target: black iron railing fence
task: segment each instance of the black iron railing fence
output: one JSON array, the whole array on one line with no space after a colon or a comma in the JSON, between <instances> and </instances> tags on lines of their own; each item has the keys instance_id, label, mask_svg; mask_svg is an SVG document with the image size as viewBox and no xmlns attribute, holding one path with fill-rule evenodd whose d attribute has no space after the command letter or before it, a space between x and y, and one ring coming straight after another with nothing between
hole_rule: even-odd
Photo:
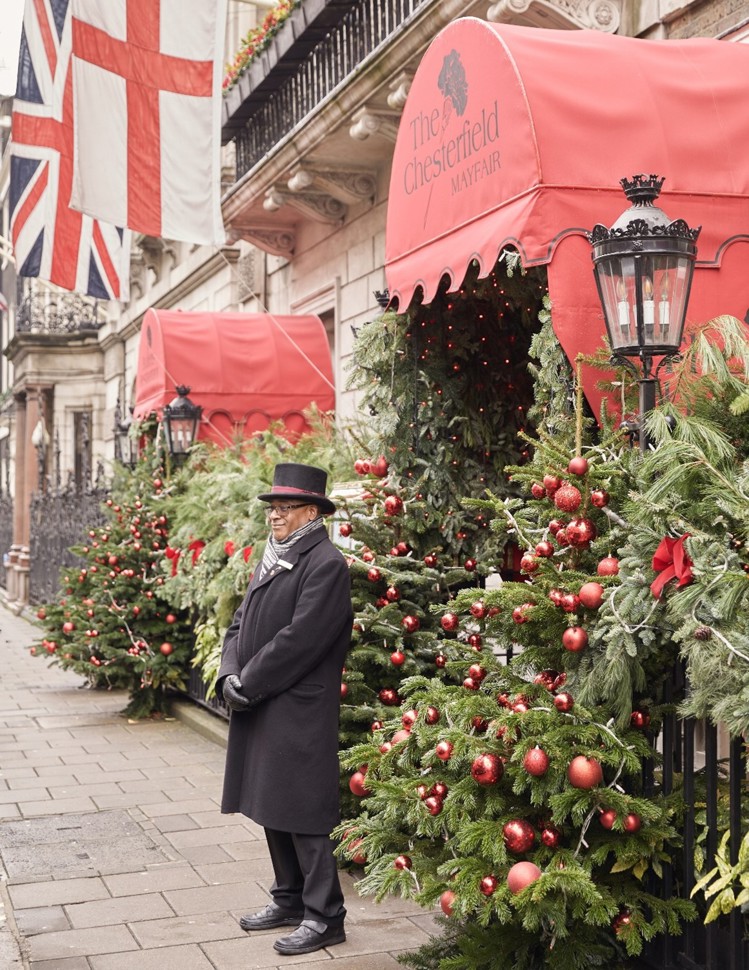
<instances>
[{"instance_id":1,"label":"black iron railing fence","mask_svg":"<svg viewBox=\"0 0 749 970\"><path fill-rule=\"evenodd\" d=\"M390 38L428 0L352 0L350 8L337 25L312 48L307 57L297 63L294 73L275 90L267 92L235 138L237 179L249 171L361 66L364 60Z\"/></svg>"}]
</instances>

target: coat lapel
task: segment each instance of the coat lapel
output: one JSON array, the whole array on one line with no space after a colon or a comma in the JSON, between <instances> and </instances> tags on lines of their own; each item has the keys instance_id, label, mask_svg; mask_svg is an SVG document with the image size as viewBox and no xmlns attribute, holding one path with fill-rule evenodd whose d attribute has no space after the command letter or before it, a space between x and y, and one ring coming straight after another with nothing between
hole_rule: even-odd
<instances>
[{"instance_id":1,"label":"coat lapel","mask_svg":"<svg viewBox=\"0 0 749 970\"><path fill-rule=\"evenodd\" d=\"M301 555L328 537L326 529L317 529L305 536L292 546L290 550L276 562L272 568L258 581L257 576L257 569L249 587L249 599L259 589L269 584L275 577L281 573L293 570L296 566Z\"/></svg>"}]
</instances>

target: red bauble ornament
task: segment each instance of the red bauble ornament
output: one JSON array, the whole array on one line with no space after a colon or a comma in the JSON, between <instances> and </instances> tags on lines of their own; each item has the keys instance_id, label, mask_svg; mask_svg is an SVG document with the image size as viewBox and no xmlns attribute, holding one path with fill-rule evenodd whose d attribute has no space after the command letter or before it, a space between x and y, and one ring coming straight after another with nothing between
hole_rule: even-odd
<instances>
[{"instance_id":1,"label":"red bauble ornament","mask_svg":"<svg viewBox=\"0 0 749 970\"><path fill-rule=\"evenodd\" d=\"M623 823L624 830L629 833L635 833L640 830L642 823L640 816L635 813L630 813L625 816Z\"/></svg>"},{"instance_id":2,"label":"red bauble ornament","mask_svg":"<svg viewBox=\"0 0 749 970\"><path fill-rule=\"evenodd\" d=\"M586 546L597 537L597 530L592 520L585 518L574 518L565 527L564 531L566 540L568 544L576 548L581 548Z\"/></svg>"},{"instance_id":3,"label":"red bauble ornament","mask_svg":"<svg viewBox=\"0 0 749 970\"><path fill-rule=\"evenodd\" d=\"M171 655L174 649L172 644L168 642L163 642L159 648L161 654L165 656Z\"/></svg>"},{"instance_id":4,"label":"red bauble ornament","mask_svg":"<svg viewBox=\"0 0 749 970\"><path fill-rule=\"evenodd\" d=\"M599 816L599 821L602 827L608 830L611 830L617 817L617 813L612 809L606 809L601 812Z\"/></svg>"},{"instance_id":5,"label":"red bauble ornament","mask_svg":"<svg viewBox=\"0 0 749 970\"><path fill-rule=\"evenodd\" d=\"M406 543L401 541L397 543L396 547L395 547L399 556L406 556L411 551L411 547Z\"/></svg>"},{"instance_id":6,"label":"red bauble ornament","mask_svg":"<svg viewBox=\"0 0 749 970\"><path fill-rule=\"evenodd\" d=\"M482 646L482 638L480 634L473 633L468 636L467 641L468 645L472 647L475 651L480 651Z\"/></svg>"},{"instance_id":7,"label":"red bauble ornament","mask_svg":"<svg viewBox=\"0 0 749 970\"><path fill-rule=\"evenodd\" d=\"M440 718L440 714L439 710L435 707L430 705L427 709L425 717L425 723L432 725L438 722Z\"/></svg>"},{"instance_id":8,"label":"red bauble ornament","mask_svg":"<svg viewBox=\"0 0 749 970\"><path fill-rule=\"evenodd\" d=\"M596 489L592 491L590 496L592 505L597 508L603 508L608 505L610 497L608 493L603 489Z\"/></svg>"},{"instance_id":9,"label":"red bauble ornament","mask_svg":"<svg viewBox=\"0 0 749 970\"><path fill-rule=\"evenodd\" d=\"M562 484L561 478L555 475L548 474L543 477L543 485L550 498L553 498L556 491Z\"/></svg>"},{"instance_id":10,"label":"red bauble ornament","mask_svg":"<svg viewBox=\"0 0 749 970\"><path fill-rule=\"evenodd\" d=\"M527 821L523 819L515 819L507 822L503 827L503 836L505 844L508 850L514 854L521 854L530 850L533 846L535 842L535 831L532 825Z\"/></svg>"},{"instance_id":11,"label":"red bauble ornament","mask_svg":"<svg viewBox=\"0 0 749 970\"><path fill-rule=\"evenodd\" d=\"M429 795L424 801L425 806L430 815L435 816L441 812L443 807L443 799L434 795Z\"/></svg>"},{"instance_id":12,"label":"red bauble ornament","mask_svg":"<svg viewBox=\"0 0 749 970\"><path fill-rule=\"evenodd\" d=\"M484 896L490 896L496 891L498 884L497 878L493 875L487 875L482 878L479 885L480 891Z\"/></svg>"},{"instance_id":13,"label":"red bauble ornament","mask_svg":"<svg viewBox=\"0 0 749 970\"><path fill-rule=\"evenodd\" d=\"M514 713L518 713L520 714L525 713L530 709L530 705L524 697L517 697L512 703L510 708Z\"/></svg>"},{"instance_id":14,"label":"red bauble ornament","mask_svg":"<svg viewBox=\"0 0 749 970\"><path fill-rule=\"evenodd\" d=\"M411 709L403 713L401 720L404 727L410 730L416 722L418 718L418 713L416 709Z\"/></svg>"},{"instance_id":15,"label":"red bauble ornament","mask_svg":"<svg viewBox=\"0 0 749 970\"><path fill-rule=\"evenodd\" d=\"M370 463L366 460L359 459L354 462L354 469L357 474L362 475L368 474L370 470L369 464Z\"/></svg>"},{"instance_id":16,"label":"red bauble ornament","mask_svg":"<svg viewBox=\"0 0 749 970\"><path fill-rule=\"evenodd\" d=\"M381 574L380 570L376 567L371 567L367 573L367 579L371 582L378 582L381 578Z\"/></svg>"},{"instance_id":17,"label":"red bauble ornament","mask_svg":"<svg viewBox=\"0 0 749 970\"><path fill-rule=\"evenodd\" d=\"M623 909L613 920L611 925L614 932L618 935L622 929L631 923L631 914L627 909Z\"/></svg>"},{"instance_id":18,"label":"red bauble ornament","mask_svg":"<svg viewBox=\"0 0 749 970\"><path fill-rule=\"evenodd\" d=\"M438 563L438 557L435 555L430 553L425 556L423 561L427 567L432 568L436 567Z\"/></svg>"},{"instance_id":19,"label":"red bauble ornament","mask_svg":"<svg viewBox=\"0 0 749 970\"><path fill-rule=\"evenodd\" d=\"M476 681L470 677L466 677L463 682L463 686L467 689L472 690L479 690L480 686L480 682Z\"/></svg>"},{"instance_id":20,"label":"red bauble ornament","mask_svg":"<svg viewBox=\"0 0 749 970\"><path fill-rule=\"evenodd\" d=\"M456 897L454 891L446 890L440 895L440 907L443 913L448 917L452 915L454 902Z\"/></svg>"},{"instance_id":21,"label":"red bauble ornament","mask_svg":"<svg viewBox=\"0 0 749 970\"><path fill-rule=\"evenodd\" d=\"M543 845L549 848L557 848L561 840L561 832L553 826L547 825L542 828L540 835L540 839Z\"/></svg>"},{"instance_id":22,"label":"red bauble ornament","mask_svg":"<svg viewBox=\"0 0 749 970\"><path fill-rule=\"evenodd\" d=\"M549 592L548 596L550 600L555 606L560 607L562 606L564 594L564 591L558 588L552 588Z\"/></svg>"},{"instance_id":23,"label":"red bauble ornament","mask_svg":"<svg viewBox=\"0 0 749 970\"><path fill-rule=\"evenodd\" d=\"M379 746L379 750L381 754L386 754L392 749L393 745L391 741L385 741Z\"/></svg>"},{"instance_id":24,"label":"red bauble ornament","mask_svg":"<svg viewBox=\"0 0 749 970\"><path fill-rule=\"evenodd\" d=\"M576 756L570 763L567 771L567 775L571 785L576 788L587 790L599 786L603 780L603 772L600 762L593 758L588 758L584 756Z\"/></svg>"},{"instance_id":25,"label":"red bauble ornament","mask_svg":"<svg viewBox=\"0 0 749 970\"><path fill-rule=\"evenodd\" d=\"M476 570L477 564L477 560L471 558L467 558L464 563L464 570L471 572Z\"/></svg>"},{"instance_id":26,"label":"red bauble ornament","mask_svg":"<svg viewBox=\"0 0 749 970\"><path fill-rule=\"evenodd\" d=\"M619 572L619 560L615 557L611 556L607 556L600 561L597 567L597 574L600 576L608 576L617 575Z\"/></svg>"},{"instance_id":27,"label":"red bauble ornament","mask_svg":"<svg viewBox=\"0 0 749 970\"><path fill-rule=\"evenodd\" d=\"M378 697L383 704L387 706L394 706L400 703L397 692L393 689L389 688L383 688L378 693Z\"/></svg>"},{"instance_id":28,"label":"red bauble ornament","mask_svg":"<svg viewBox=\"0 0 749 970\"><path fill-rule=\"evenodd\" d=\"M571 712L574 706L574 699L568 692L561 692L554 697L553 702L556 709L563 713L567 713Z\"/></svg>"},{"instance_id":29,"label":"red bauble ornament","mask_svg":"<svg viewBox=\"0 0 749 970\"><path fill-rule=\"evenodd\" d=\"M359 797L364 797L370 794L370 790L366 786L365 780L366 782L365 772L361 771L356 771L351 777L349 781L349 788L353 794Z\"/></svg>"},{"instance_id":30,"label":"red bauble ornament","mask_svg":"<svg viewBox=\"0 0 749 970\"><path fill-rule=\"evenodd\" d=\"M448 796L449 790L447 784L442 781L437 781L432 787L428 793L444 800Z\"/></svg>"},{"instance_id":31,"label":"red bauble ornament","mask_svg":"<svg viewBox=\"0 0 749 970\"><path fill-rule=\"evenodd\" d=\"M580 600L578 594L566 593L561 596L561 606L564 611L570 613L574 612L580 607Z\"/></svg>"},{"instance_id":32,"label":"red bauble ornament","mask_svg":"<svg viewBox=\"0 0 749 970\"><path fill-rule=\"evenodd\" d=\"M412 867L412 862L409 856L405 855L398 855L394 860L393 864L396 869L402 870L411 869Z\"/></svg>"},{"instance_id":33,"label":"red bauble ornament","mask_svg":"<svg viewBox=\"0 0 749 970\"><path fill-rule=\"evenodd\" d=\"M366 549L362 551L361 557L364 562L373 562L375 558L374 554L370 549Z\"/></svg>"},{"instance_id":34,"label":"red bauble ornament","mask_svg":"<svg viewBox=\"0 0 749 970\"><path fill-rule=\"evenodd\" d=\"M447 632L451 632L457 629L459 622L459 616L452 612L447 612L440 618L440 623L443 629Z\"/></svg>"},{"instance_id":35,"label":"red bauble ornament","mask_svg":"<svg viewBox=\"0 0 749 970\"><path fill-rule=\"evenodd\" d=\"M531 603L525 603L514 608L512 614L513 621L518 624L524 624L530 619L529 612L535 604Z\"/></svg>"},{"instance_id":36,"label":"red bauble ornament","mask_svg":"<svg viewBox=\"0 0 749 970\"><path fill-rule=\"evenodd\" d=\"M439 653L435 658L435 666L441 669L445 667L447 661L445 656Z\"/></svg>"},{"instance_id":37,"label":"red bauble ornament","mask_svg":"<svg viewBox=\"0 0 749 970\"><path fill-rule=\"evenodd\" d=\"M528 750L523 759L523 765L528 774L535 777L541 777L547 772L550 762L549 757L545 751L539 747Z\"/></svg>"},{"instance_id":38,"label":"red bauble ornament","mask_svg":"<svg viewBox=\"0 0 749 970\"><path fill-rule=\"evenodd\" d=\"M582 497L578 488L568 483L559 488L554 495L554 503L561 511L568 512L573 512L578 509L582 501Z\"/></svg>"},{"instance_id":39,"label":"red bauble ornament","mask_svg":"<svg viewBox=\"0 0 749 970\"><path fill-rule=\"evenodd\" d=\"M437 757L444 762L447 762L451 758L453 751L453 744L447 740L442 740L437 743L435 750Z\"/></svg>"},{"instance_id":40,"label":"red bauble ornament","mask_svg":"<svg viewBox=\"0 0 749 970\"><path fill-rule=\"evenodd\" d=\"M588 643L588 635L584 628L576 626L566 628L562 636L562 644L569 652L578 652L584 649Z\"/></svg>"},{"instance_id":41,"label":"red bauble ornament","mask_svg":"<svg viewBox=\"0 0 749 970\"><path fill-rule=\"evenodd\" d=\"M569 461L568 468L568 472L577 476L583 476L588 473L589 464L586 458L580 456L576 456Z\"/></svg>"},{"instance_id":42,"label":"red bauble ornament","mask_svg":"<svg viewBox=\"0 0 749 970\"><path fill-rule=\"evenodd\" d=\"M554 690L559 673L554 670L549 669L539 672L534 678L534 683L539 684L549 691Z\"/></svg>"},{"instance_id":43,"label":"red bauble ornament","mask_svg":"<svg viewBox=\"0 0 749 970\"><path fill-rule=\"evenodd\" d=\"M472 727L478 732L485 732L488 728L489 722L477 715L472 717Z\"/></svg>"},{"instance_id":44,"label":"red bauble ornament","mask_svg":"<svg viewBox=\"0 0 749 970\"><path fill-rule=\"evenodd\" d=\"M474 681L481 682L485 678L486 674L486 670L479 664L472 664L469 669L469 675Z\"/></svg>"},{"instance_id":45,"label":"red bauble ornament","mask_svg":"<svg viewBox=\"0 0 749 970\"><path fill-rule=\"evenodd\" d=\"M531 486L531 493L534 498L538 499L542 499L546 497L546 491L543 485L539 483L535 482Z\"/></svg>"},{"instance_id":46,"label":"red bauble ornament","mask_svg":"<svg viewBox=\"0 0 749 970\"><path fill-rule=\"evenodd\" d=\"M399 496L391 495L384 500L384 511L386 516L392 516L399 515L403 509L403 501Z\"/></svg>"},{"instance_id":47,"label":"red bauble ornament","mask_svg":"<svg viewBox=\"0 0 749 970\"><path fill-rule=\"evenodd\" d=\"M555 551L554 545L549 540L544 540L535 545L535 555L544 558L548 558L552 557Z\"/></svg>"},{"instance_id":48,"label":"red bauble ornament","mask_svg":"<svg viewBox=\"0 0 749 970\"><path fill-rule=\"evenodd\" d=\"M478 600L470 605L470 612L472 616L478 619L483 619L486 614L486 607L483 600Z\"/></svg>"},{"instance_id":49,"label":"red bauble ornament","mask_svg":"<svg viewBox=\"0 0 749 970\"><path fill-rule=\"evenodd\" d=\"M650 716L648 710L636 710L631 713L630 722L632 727L640 730L647 728L650 724Z\"/></svg>"},{"instance_id":50,"label":"red bauble ornament","mask_svg":"<svg viewBox=\"0 0 749 970\"><path fill-rule=\"evenodd\" d=\"M516 894L520 892L539 878L543 874L538 866L531 862L526 861L522 861L513 865L508 872L507 877L507 885L512 894Z\"/></svg>"},{"instance_id":51,"label":"red bauble ornament","mask_svg":"<svg viewBox=\"0 0 749 970\"><path fill-rule=\"evenodd\" d=\"M412 634L418 631L420 627L420 621L418 617L411 615L405 615L400 622L407 634Z\"/></svg>"},{"instance_id":52,"label":"red bauble ornament","mask_svg":"<svg viewBox=\"0 0 749 970\"><path fill-rule=\"evenodd\" d=\"M340 533L344 537L349 537L352 533L353 529L350 523L345 522L340 525L339 529Z\"/></svg>"},{"instance_id":53,"label":"red bauble ornament","mask_svg":"<svg viewBox=\"0 0 749 970\"><path fill-rule=\"evenodd\" d=\"M392 664L396 666L400 666L404 663L406 658L404 652L397 650L390 654L390 660Z\"/></svg>"},{"instance_id":54,"label":"red bauble ornament","mask_svg":"<svg viewBox=\"0 0 749 970\"><path fill-rule=\"evenodd\" d=\"M383 477L387 474L388 468L388 462L384 456L379 456L378 458L369 462L369 468L370 472L379 478Z\"/></svg>"},{"instance_id":55,"label":"red bauble ornament","mask_svg":"<svg viewBox=\"0 0 749 970\"><path fill-rule=\"evenodd\" d=\"M367 862L366 855L362 852L358 850L364 840L360 838L352 840L348 847L349 857L352 862L358 865L363 865Z\"/></svg>"},{"instance_id":56,"label":"red bauble ornament","mask_svg":"<svg viewBox=\"0 0 749 970\"><path fill-rule=\"evenodd\" d=\"M532 573L538 570L539 566L538 558L535 555L527 553L522 556L520 563L520 568L521 572Z\"/></svg>"},{"instance_id":57,"label":"red bauble ornament","mask_svg":"<svg viewBox=\"0 0 749 970\"><path fill-rule=\"evenodd\" d=\"M393 735L392 740L393 745L397 744L408 739L410 735L410 731L404 728L399 730Z\"/></svg>"},{"instance_id":58,"label":"red bauble ornament","mask_svg":"<svg viewBox=\"0 0 749 970\"><path fill-rule=\"evenodd\" d=\"M598 609L601 605L603 601L605 591L602 585L594 581L584 584L580 589L578 595L583 606L590 609Z\"/></svg>"},{"instance_id":59,"label":"red bauble ornament","mask_svg":"<svg viewBox=\"0 0 749 970\"><path fill-rule=\"evenodd\" d=\"M548 527L552 535L556 536L564 527L565 523L561 520L555 518L550 521Z\"/></svg>"},{"instance_id":60,"label":"red bauble ornament","mask_svg":"<svg viewBox=\"0 0 749 970\"><path fill-rule=\"evenodd\" d=\"M400 590L394 586L389 586L386 591L385 595L387 600L391 602L396 602L400 600L401 596Z\"/></svg>"},{"instance_id":61,"label":"red bauble ornament","mask_svg":"<svg viewBox=\"0 0 749 970\"><path fill-rule=\"evenodd\" d=\"M501 779L504 769L502 762L498 756L486 753L478 756L474 759L470 769L472 777L476 781L483 786L487 786L495 784Z\"/></svg>"}]
</instances>

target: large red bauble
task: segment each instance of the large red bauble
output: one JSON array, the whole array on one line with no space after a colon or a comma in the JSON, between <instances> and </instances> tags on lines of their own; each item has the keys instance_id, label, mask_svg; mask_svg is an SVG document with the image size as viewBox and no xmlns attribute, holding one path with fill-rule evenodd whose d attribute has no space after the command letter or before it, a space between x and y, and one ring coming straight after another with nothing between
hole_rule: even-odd
<instances>
[{"instance_id":1,"label":"large red bauble","mask_svg":"<svg viewBox=\"0 0 749 970\"><path fill-rule=\"evenodd\" d=\"M403 509L403 501L399 496L393 495L385 497L384 504L384 511L387 516L392 516L399 515Z\"/></svg>"},{"instance_id":2,"label":"large red bauble","mask_svg":"<svg viewBox=\"0 0 749 970\"><path fill-rule=\"evenodd\" d=\"M501 759L497 756L489 753L485 753L476 757L471 766L471 774L475 781L484 786L496 784L502 777L504 769Z\"/></svg>"},{"instance_id":3,"label":"large red bauble","mask_svg":"<svg viewBox=\"0 0 749 970\"><path fill-rule=\"evenodd\" d=\"M612 809L606 809L601 812L599 816L599 821L602 827L608 830L611 830L617 817L617 813Z\"/></svg>"},{"instance_id":4,"label":"large red bauble","mask_svg":"<svg viewBox=\"0 0 749 970\"><path fill-rule=\"evenodd\" d=\"M605 591L603 585L593 581L584 584L580 589L578 595L583 606L590 609L595 609L599 608L603 601Z\"/></svg>"},{"instance_id":5,"label":"large red bauble","mask_svg":"<svg viewBox=\"0 0 749 970\"><path fill-rule=\"evenodd\" d=\"M391 688L383 688L378 693L378 697L383 704L387 706L396 706L399 702L399 698L397 693L398 692Z\"/></svg>"},{"instance_id":6,"label":"large red bauble","mask_svg":"<svg viewBox=\"0 0 749 970\"><path fill-rule=\"evenodd\" d=\"M611 556L607 556L600 561L597 567L597 574L600 576L611 576L619 574L619 560L615 557Z\"/></svg>"},{"instance_id":7,"label":"large red bauble","mask_svg":"<svg viewBox=\"0 0 749 970\"><path fill-rule=\"evenodd\" d=\"M568 692L561 692L554 697L553 702L556 709L563 713L568 713L574 708L574 699Z\"/></svg>"},{"instance_id":8,"label":"large red bauble","mask_svg":"<svg viewBox=\"0 0 749 970\"><path fill-rule=\"evenodd\" d=\"M604 508L609 503L609 494L603 489L596 489L591 492L591 504L597 508Z\"/></svg>"},{"instance_id":9,"label":"large red bauble","mask_svg":"<svg viewBox=\"0 0 749 970\"><path fill-rule=\"evenodd\" d=\"M555 475L548 474L543 477L543 485L549 497L552 497L556 491L562 484L561 478Z\"/></svg>"},{"instance_id":10,"label":"large red bauble","mask_svg":"<svg viewBox=\"0 0 749 970\"><path fill-rule=\"evenodd\" d=\"M351 777L349 781L349 787L352 793L357 796L362 797L369 795L371 792L366 786L366 778L365 773L361 771L356 771Z\"/></svg>"},{"instance_id":11,"label":"large red bauble","mask_svg":"<svg viewBox=\"0 0 749 970\"><path fill-rule=\"evenodd\" d=\"M565 536L568 544L576 548L580 548L586 546L597 537L597 530L594 523L589 518L574 518L565 527Z\"/></svg>"},{"instance_id":12,"label":"large red bauble","mask_svg":"<svg viewBox=\"0 0 749 970\"><path fill-rule=\"evenodd\" d=\"M535 546L535 555L544 558L549 558L553 556L555 549L554 545L549 540L543 540Z\"/></svg>"},{"instance_id":13,"label":"large red bauble","mask_svg":"<svg viewBox=\"0 0 749 970\"><path fill-rule=\"evenodd\" d=\"M412 862L409 856L405 855L400 855L395 858L393 865L397 869L402 870L411 869L412 865Z\"/></svg>"},{"instance_id":14,"label":"large red bauble","mask_svg":"<svg viewBox=\"0 0 749 970\"><path fill-rule=\"evenodd\" d=\"M404 629L408 634L412 634L418 631L420 627L420 621L418 617L411 615L407 615L402 618L401 623Z\"/></svg>"},{"instance_id":15,"label":"large red bauble","mask_svg":"<svg viewBox=\"0 0 749 970\"><path fill-rule=\"evenodd\" d=\"M529 851L533 846L535 842L535 831L532 825L527 821L523 819L515 819L507 822L503 827L503 836L505 844L508 850L514 854L520 854Z\"/></svg>"},{"instance_id":16,"label":"large red bauble","mask_svg":"<svg viewBox=\"0 0 749 970\"><path fill-rule=\"evenodd\" d=\"M480 891L484 896L491 896L496 890L499 882L495 876L490 874L482 878L479 885Z\"/></svg>"},{"instance_id":17,"label":"large red bauble","mask_svg":"<svg viewBox=\"0 0 749 970\"><path fill-rule=\"evenodd\" d=\"M340 533L343 537L349 537L352 533L353 529L350 523L345 522L340 525L339 529Z\"/></svg>"},{"instance_id":18,"label":"large red bauble","mask_svg":"<svg viewBox=\"0 0 749 970\"><path fill-rule=\"evenodd\" d=\"M442 740L437 743L435 750L437 757L444 762L448 761L451 758L453 750L453 744L447 740Z\"/></svg>"},{"instance_id":19,"label":"large red bauble","mask_svg":"<svg viewBox=\"0 0 749 970\"><path fill-rule=\"evenodd\" d=\"M516 894L520 892L539 878L542 874L538 866L531 862L526 861L522 861L513 865L508 872L507 877L507 885L512 894Z\"/></svg>"},{"instance_id":20,"label":"large red bauble","mask_svg":"<svg viewBox=\"0 0 749 970\"><path fill-rule=\"evenodd\" d=\"M373 582L378 582L381 578L381 574L380 570L376 567L371 567L367 573L367 577L369 581Z\"/></svg>"},{"instance_id":21,"label":"large red bauble","mask_svg":"<svg viewBox=\"0 0 749 970\"><path fill-rule=\"evenodd\" d=\"M538 570L540 564L537 557L531 553L527 553L522 556L520 563L520 571L530 574Z\"/></svg>"},{"instance_id":22,"label":"large red bauble","mask_svg":"<svg viewBox=\"0 0 749 970\"><path fill-rule=\"evenodd\" d=\"M589 464L586 458L580 456L576 456L569 461L568 468L568 472L577 476L583 476L588 473Z\"/></svg>"},{"instance_id":23,"label":"large red bauble","mask_svg":"<svg viewBox=\"0 0 749 970\"><path fill-rule=\"evenodd\" d=\"M454 902L456 897L454 892L450 890L445 890L440 897L440 907L443 913L448 917L452 915Z\"/></svg>"},{"instance_id":24,"label":"large red bauble","mask_svg":"<svg viewBox=\"0 0 749 970\"><path fill-rule=\"evenodd\" d=\"M560 487L554 494L554 503L561 511L568 512L574 512L579 508L582 501L582 497L578 488L568 483Z\"/></svg>"},{"instance_id":25,"label":"large red bauble","mask_svg":"<svg viewBox=\"0 0 749 970\"><path fill-rule=\"evenodd\" d=\"M383 477L387 474L388 468L388 462L384 456L379 456L378 458L370 461L369 464L369 468L370 472L379 478Z\"/></svg>"},{"instance_id":26,"label":"large red bauble","mask_svg":"<svg viewBox=\"0 0 749 970\"><path fill-rule=\"evenodd\" d=\"M486 614L486 607L483 600L478 600L471 604L470 609L471 615L478 619L483 619Z\"/></svg>"},{"instance_id":27,"label":"large red bauble","mask_svg":"<svg viewBox=\"0 0 749 970\"><path fill-rule=\"evenodd\" d=\"M597 786L601 784L603 780L603 772L600 762L593 758L588 758L584 756L576 756L570 763L567 771L567 775L571 785L577 788L587 790Z\"/></svg>"},{"instance_id":28,"label":"large red bauble","mask_svg":"<svg viewBox=\"0 0 749 970\"><path fill-rule=\"evenodd\" d=\"M459 616L452 612L447 612L440 618L440 623L443 629L447 632L452 632L459 626Z\"/></svg>"},{"instance_id":29,"label":"large red bauble","mask_svg":"<svg viewBox=\"0 0 749 970\"><path fill-rule=\"evenodd\" d=\"M548 754L539 747L528 750L523 760L523 765L526 771L531 775L535 777L541 777L547 772L550 761Z\"/></svg>"},{"instance_id":30,"label":"large red bauble","mask_svg":"<svg viewBox=\"0 0 749 970\"><path fill-rule=\"evenodd\" d=\"M562 645L569 651L574 652L578 652L584 649L588 643L588 635L584 628L576 626L566 628L562 636Z\"/></svg>"},{"instance_id":31,"label":"large red bauble","mask_svg":"<svg viewBox=\"0 0 749 970\"><path fill-rule=\"evenodd\" d=\"M635 813L630 813L625 816L623 823L624 830L629 833L635 833L642 827L642 821L640 816Z\"/></svg>"}]
</instances>

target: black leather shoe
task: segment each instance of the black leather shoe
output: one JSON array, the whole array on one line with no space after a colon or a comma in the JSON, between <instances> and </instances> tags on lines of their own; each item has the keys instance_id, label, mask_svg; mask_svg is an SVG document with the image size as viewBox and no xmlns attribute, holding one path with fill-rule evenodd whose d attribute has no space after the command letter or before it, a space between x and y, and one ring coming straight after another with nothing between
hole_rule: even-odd
<instances>
[{"instance_id":1,"label":"black leather shoe","mask_svg":"<svg viewBox=\"0 0 749 970\"><path fill-rule=\"evenodd\" d=\"M272 901L261 910L254 914L242 916L239 921L240 928L247 931L271 929L283 926L298 926L303 919L304 914L291 911L282 908Z\"/></svg>"},{"instance_id":2,"label":"black leather shoe","mask_svg":"<svg viewBox=\"0 0 749 970\"><path fill-rule=\"evenodd\" d=\"M310 920L304 920L292 934L278 939L274 944L274 949L281 954L288 955L304 954L344 942L346 938L344 926L330 926L321 922Z\"/></svg>"}]
</instances>

